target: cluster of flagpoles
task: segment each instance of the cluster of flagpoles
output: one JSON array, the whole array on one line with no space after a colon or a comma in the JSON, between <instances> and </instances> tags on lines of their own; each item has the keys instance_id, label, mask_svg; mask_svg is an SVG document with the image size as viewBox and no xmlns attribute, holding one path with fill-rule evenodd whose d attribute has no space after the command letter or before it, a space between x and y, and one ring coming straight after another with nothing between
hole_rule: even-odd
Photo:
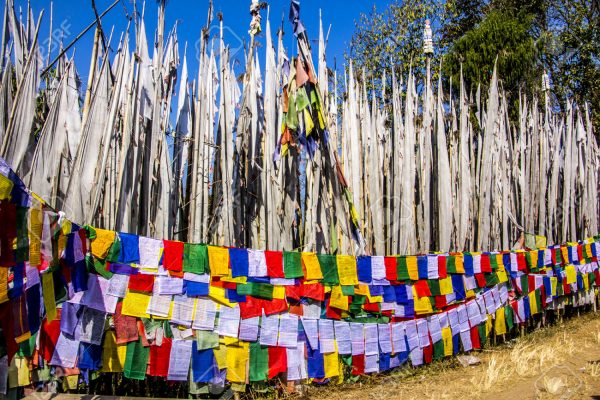
<instances>
[{"instance_id":1,"label":"cluster of flagpoles","mask_svg":"<svg viewBox=\"0 0 600 400\"><path fill-rule=\"evenodd\" d=\"M80 103L79 81L72 58L60 57L49 74L45 74L37 37L41 22L29 8L25 24L18 17L12 0L7 0L4 12L0 86L0 154L49 205L64 210L73 221L149 236L254 248L354 253L405 254L430 251L507 249L522 231L548 236L550 243L598 233L598 148L586 106L570 104L565 114L554 113L548 105L548 84L544 86L542 107L536 99L518 98L518 123L509 120L510 104L494 70L487 95L466 88L461 77L459 93L445 93L441 73L435 88L428 65L425 82L418 82L411 70L406 81L391 70L391 87L384 87L378 97L366 89L367 71L356 72L351 63L344 77L345 97L338 96L337 74L326 68L326 38L320 25L317 66L313 61L306 31L299 19L299 0L293 0L290 15L299 53L289 59L283 45L283 29L278 30L276 47L268 19L261 35L261 5L255 0L251 3L250 43L245 54L245 71L239 83L235 75L229 47L224 43L222 17L219 38L208 36L214 19L211 4L200 42L199 66L195 80L188 71L186 50L180 59L176 26L165 35L165 2L160 0L153 52L150 56L142 8L120 38L116 54L110 55L112 36L105 38L98 19L85 96ZM265 40L264 62L256 49L259 40ZM425 53L432 51L431 38L426 28ZM35 128L40 110L46 110L40 130ZM135 31L135 49L130 49L129 31Z\"/></svg>"}]
</instances>

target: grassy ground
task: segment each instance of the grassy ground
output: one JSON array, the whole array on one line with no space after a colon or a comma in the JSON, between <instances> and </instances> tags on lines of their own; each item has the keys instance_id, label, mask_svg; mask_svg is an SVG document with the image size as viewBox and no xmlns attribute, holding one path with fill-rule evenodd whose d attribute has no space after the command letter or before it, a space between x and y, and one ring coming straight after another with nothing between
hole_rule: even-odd
<instances>
[{"instance_id":1,"label":"grassy ground","mask_svg":"<svg viewBox=\"0 0 600 400\"><path fill-rule=\"evenodd\" d=\"M455 357L420 368L407 367L383 376L366 377L359 383L334 386L308 388L307 396L316 399L340 400L351 399L356 400L413 399L452 399L464 397L472 398L517 399L551 398L562 399L583 399L600 398L600 312L590 312L533 332L514 340L473 354L481 360L480 365L463 367Z\"/></svg>"}]
</instances>

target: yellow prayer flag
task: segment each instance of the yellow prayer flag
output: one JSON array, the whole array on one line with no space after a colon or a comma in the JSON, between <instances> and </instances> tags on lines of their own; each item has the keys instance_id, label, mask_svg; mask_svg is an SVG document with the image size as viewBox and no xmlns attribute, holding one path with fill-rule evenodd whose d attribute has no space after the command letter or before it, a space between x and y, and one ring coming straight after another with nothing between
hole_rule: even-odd
<instances>
[{"instance_id":1,"label":"yellow prayer flag","mask_svg":"<svg viewBox=\"0 0 600 400\"><path fill-rule=\"evenodd\" d=\"M557 290L558 286L558 278L556 277L550 277L551 287L552 296L557 296L558 294Z\"/></svg>"},{"instance_id":2,"label":"yellow prayer flag","mask_svg":"<svg viewBox=\"0 0 600 400\"><path fill-rule=\"evenodd\" d=\"M414 285L412 288L413 292L414 306L414 310L416 314L428 314L433 312L432 304L429 297L418 297Z\"/></svg>"},{"instance_id":3,"label":"yellow prayer flag","mask_svg":"<svg viewBox=\"0 0 600 400\"><path fill-rule=\"evenodd\" d=\"M285 286L277 285L275 285L273 289L273 299L285 299L286 297L286 293Z\"/></svg>"},{"instance_id":4,"label":"yellow prayer flag","mask_svg":"<svg viewBox=\"0 0 600 400\"><path fill-rule=\"evenodd\" d=\"M487 316L486 325L486 337L489 336L490 333L493 325L492 315L488 314Z\"/></svg>"},{"instance_id":5,"label":"yellow prayer flag","mask_svg":"<svg viewBox=\"0 0 600 400\"><path fill-rule=\"evenodd\" d=\"M219 347L213 349L213 352L217 366L220 370L227 368L227 351L228 347L223 343L220 340Z\"/></svg>"},{"instance_id":6,"label":"yellow prayer flag","mask_svg":"<svg viewBox=\"0 0 600 400\"><path fill-rule=\"evenodd\" d=\"M507 332L506 325L505 315L505 311L504 307L500 307L502 308L497 309L495 315L495 323L494 328L496 335L502 335L506 333Z\"/></svg>"},{"instance_id":7,"label":"yellow prayer flag","mask_svg":"<svg viewBox=\"0 0 600 400\"><path fill-rule=\"evenodd\" d=\"M226 377L228 381L235 383L245 383L247 379L247 369L249 358L249 343L245 342L239 342L239 345L227 346L226 362L227 364L227 373Z\"/></svg>"},{"instance_id":8,"label":"yellow prayer flag","mask_svg":"<svg viewBox=\"0 0 600 400\"><path fill-rule=\"evenodd\" d=\"M450 276L446 277L448 278L443 278L439 280L440 289L440 293L441 295L445 295L452 294L453 292L452 280Z\"/></svg>"},{"instance_id":9,"label":"yellow prayer flag","mask_svg":"<svg viewBox=\"0 0 600 400\"><path fill-rule=\"evenodd\" d=\"M125 315L142 318L150 318L150 316L147 312L148 307L151 299L151 295L144 293L138 292L134 292L127 290L125 297L123 301L122 310L122 314Z\"/></svg>"},{"instance_id":10,"label":"yellow prayer flag","mask_svg":"<svg viewBox=\"0 0 600 400\"><path fill-rule=\"evenodd\" d=\"M452 332L450 327L444 327L446 328L442 328L442 338L444 346L444 355L447 356L452 356L453 354L453 349Z\"/></svg>"},{"instance_id":11,"label":"yellow prayer flag","mask_svg":"<svg viewBox=\"0 0 600 400\"><path fill-rule=\"evenodd\" d=\"M343 295L341 288L342 287L338 285L332 287L330 301L330 306L338 309L348 311L349 309L348 301L348 297Z\"/></svg>"},{"instance_id":12,"label":"yellow prayer flag","mask_svg":"<svg viewBox=\"0 0 600 400\"><path fill-rule=\"evenodd\" d=\"M11 193L14 185L12 181L7 177L3 175L0 174L0 200L7 200L11 198Z\"/></svg>"},{"instance_id":13,"label":"yellow prayer flag","mask_svg":"<svg viewBox=\"0 0 600 400\"><path fill-rule=\"evenodd\" d=\"M535 294L537 293L534 291L536 290L532 291L528 294L530 309L531 315L537 314L539 311L537 305L536 297Z\"/></svg>"},{"instance_id":14,"label":"yellow prayer flag","mask_svg":"<svg viewBox=\"0 0 600 400\"><path fill-rule=\"evenodd\" d=\"M63 235L70 235L68 234L72 233L72 223L70 220L64 219L61 226L61 231Z\"/></svg>"},{"instance_id":15,"label":"yellow prayer flag","mask_svg":"<svg viewBox=\"0 0 600 400\"><path fill-rule=\"evenodd\" d=\"M215 246L207 246L208 255L210 270L212 276L225 276L229 275L229 251L227 248Z\"/></svg>"},{"instance_id":16,"label":"yellow prayer flag","mask_svg":"<svg viewBox=\"0 0 600 400\"><path fill-rule=\"evenodd\" d=\"M41 241L43 222L43 216L41 208L31 207L29 213L30 211L29 222L29 261L30 265L34 267L38 267L41 263ZM41 204L37 204L41 207Z\"/></svg>"},{"instance_id":17,"label":"yellow prayer flag","mask_svg":"<svg viewBox=\"0 0 600 400\"><path fill-rule=\"evenodd\" d=\"M566 276L567 280L567 284L572 284L577 282L577 273L575 267L572 265L567 265L565 268Z\"/></svg>"},{"instance_id":18,"label":"yellow prayer flag","mask_svg":"<svg viewBox=\"0 0 600 400\"><path fill-rule=\"evenodd\" d=\"M410 279L413 280L417 280L419 279L418 274L418 268L417 257L415 256L407 256L406 259L407 271Z\"/></svg>"},{"instance_id":19,"label":"yellow prayer flag","mask_svg":"<svg viewBox=\"0 0 600 400\"><path fill-rule=\"evenodd\" d=\"M499 268L502 267L503 267L503 254L501 253L499 253L495 255L496 259L496 262Z\"/></svg>"},{"instance_id":20,"label":"yellow prayer flag","mask_svg":"<svg viewBox=\"0 0 600 400\"><path fill-rule=\"evenodd\" d=\"M531 266L532 268L536 268L538 264L538 252L537 250L533 250L529 252L531 261Z\"/></svg>"},{"instance_id":21,"label":"yellow prayer flag","mask_svg":"<svg viewBox=\"0 0 600 400\"><path fill-rule=\"evenodd\" d=\"M372 296L370 292L370 290L368 290L368 285L367 288L366 295L369 302L370 303L384 303L383 296ZM355 294L360 294L359 292L355 290Z\"/></svg>"},{"instance_id":22,"label":"yellow prayer flag","mask_svg":"<svg viewBox=\"0 0 600 400\"><path fill-rule=\"evenodd\" d=\"M65 385L67 390L76 390L78 387L79 379L79 375L70 375L65 377Z\"/></svg>"},{"instance_id":23,"label":"yellow prayer flag","mask_svg":"<svg viewBox=\"0 0 600 400\"><path fill-rule=\"evenodd\" d=\"M508 281L508 277L505 269L503 265L500 265L498 266L497 275L500 283L503 283Z\"/></svg>"},{"instance_id":24,"label":"yellow prayer flag","mask_svg":"<svg viewBox=\"0 0 600 400\"><path fill-rule=\"evenodd\" d=\"M355 295L370 296L370 291L368 285L360 284L359 284L355 286L354 291Z\"/></svg>"},{"instance_id":25,"label":"yellow prayer flag","mask_svg":"<svg viewBox=\"0 0 600 400\"><path fill-rule=\"evenodd\" d=\"M455 256L455 262L456 272L459 274L463 274L465 273L464 266L464 258L463 254L461 254Z\"/></svg>"},{"instance_id":26,"label":"yellow prayer flag","mask_svg":"<svg viewBox=\"0 0 600 400\"><path fill-rule=\"evenodd\" d=\"M54 288L53 277L51 273L41 274L42 282L42 287L44 304L46 311L47 322L51 322L56 319L57 315L55 297Z\"/></svg>"},{"instance_id":27,"label":"yellow prayer flag","mask_svg":"<svg viewBox=\"0 0 600 400\"><path fill-rule=\"evenodd\" d=\"M116 343L115 331L110 330L106 332L103 346L102 361L102 372L112 373L110 372L118 373L123 371L123 367L125 362L127 345L126 344L118 345Z\"/></svg>"},{"instance_id":28,"label":"yellow prayer flag","mask_svg":"<svg viewBox=\"0 0 600 400\"><path fill-rule=\"evenodd\" d=\"M329 353L323 355L324 361L324 366L325 378L329 378L339 376L339 358L338 354L337 347L335 352Z\"/></svg>"},{"instance_id":29,"label":"yellow prayer flag","mask_svg":"<svg viewBox=\"0 0 600 400\"><path fill-rule=\"evenodd\" d=\"M222 304L229 307L233 307L233 304L228 300L226 296L226 292L224 288L210 285L209 288L209 293L208 297L220 304Z\"/></svg>"},{"instance_id":30,"label":"yellow prayer flag","mask_svg":"<svg viewBox=\"0 0 600 400\"><path fill-rule=\"evenodd\" d=\"M562 255L562 259L566 262L569 260L568 253L568 248L565 246L561 246L560 249Z\"/></svg>"},{"instance_id":31,"label":"yellow prayer flag","mask_svg":"<svg viewBox=\"0 0 600 400\"><path fill-rule=\"evenodd\" d=\"M306 280L319 280L323 279L323 277L317 255L311 252L303 252L301 255L301 259L303 264L306 271Z\"/></svg>"},{"instance_id":32,"label":"yellow prayer flag","mask_svg":"<svg viewBox=\"0 0 600 400\"><path fill-rule=\"evenodd\" d=\"M312 121L312 117L310 113L306 107L303 111L305 124L305 131L308 136L313 130L314 128L314 122Z\"/></svg>"},{"instance_id":33,"label":"yellow prayer flag","mask_svg":"<svg viewBox=\"0 0 600 400\"><path fill-rule=\"evenodd\" d=\"M0 268L0 304L1 304L8 301L9 300L8 295L8 268Z\"/></svg>"},{"instance_id":34,"label":"yellow prayer flag","mask_svg":"<svg viewBox=\"0 0 600 400\"><path fill-rule=\"evenodd\" d=\"M358 280L356 262L356 257L349 255L337 255L336 259L337 263L339 279L341 285L347 286L351 286L358 285Z\"/></svg>"},{"instance_id":35,"label":"yellow prayer flag","mask_svg":"<svg viewBox=\"0 0 600 400\"><path fill-rule=\"evenodd\" d=\"M66 249L67 241L67 237L64 233L63 235L62 230L60 234L59 232L58 243L58 254L63 254L64 250Z\"/></svg>"},{"instance_id":36,"label":"yellow prayer flag","mask_svg":"<svg viewBox=\"0 0 600 400\"><path fill-rule=\"evenodd\" d=\"M231 270L230 270L228 276L222 276L220 280L224 282L227 282L239 284L246 284L247 282L247 277L243 276L236 277L232 277Z\"/></svg>"},{"instance_id":37,"label":"yellow prayer flag","mask_svg":"<svg viewBox=\"0 0 600 400\"><path fill-rule=\"evenodd\" d=\"M466 296L466 298L473 298L475 297L475 293L474 290L466 290L465 294Z\"/></svg>"},{"instance_id":38,"label":"yellow prayer flag","mask_svg":"<svg viewBox=\"0 0 600 400\"><path fill-rule=\"evenodd\" d=\"M31 384L30 378L30 374L29 363L26 357L15 355L11 361L9 368L8 381L9 379L9 388L13 388L27 386Z\"/></svg>"},{"instance_id":39,"label":"yellow prayer flag","mask_svg":"<svg viewBox=\"0 0 600 400\"><path fill-rule=\"evenodd\" d=\"M96 233L96 238L91 241L91 251L94 257L101 259L105 259L116 237L116 233L113 231L101 229L95 229Z\"/></svg>"}]
</instances>

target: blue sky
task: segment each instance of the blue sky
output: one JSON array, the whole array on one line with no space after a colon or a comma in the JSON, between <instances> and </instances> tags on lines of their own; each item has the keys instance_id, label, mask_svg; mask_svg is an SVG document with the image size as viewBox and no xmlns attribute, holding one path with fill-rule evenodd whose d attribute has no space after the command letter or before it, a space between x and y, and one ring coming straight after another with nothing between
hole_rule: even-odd
<instances>
[{"instance_id":1,"label":"blue sky","mask_svg":"<svg viewBox=\"0 0 600 400\"><path fill-rule=\"evenodd\" d=\"M361 12L369 12L375 4L378 9L384 8L391 0L330 0L326 1L310 0L301 0L301 18L309 33L311 40L318 39L319 9L322 9L323 23L326 34L331 23L331 31L327 47L328 65L333 67L333 62L336 58L338 70L343 66L343 57ZM209 0L192 1L188 0L169 0L166 10L166 27L167 32L177 21L181 56L186 41L191 80L197 72L196 49L201 27L205 24ZM55 0L53 4L53 29L56 38L64 35L64 44L68 43L94 19L91 0ZM248 40L249 10L250 0L214 0L215 13L222 11L226 28L226 42L233 47L242 41ZM116 50L120 34L127 26L126 12L132 14L134 0L121 0L119 4L102 19L103 27L108 37L114 25L112 48ZM270 0L270 18L274 35L284 16L285 45L289 52L293 47L294 39L288 19L289 0ZM93 28L76 44L75 58L79 73L85 80L93 41ZM31 0L31 6L36 14L45 9L44 20L39 39L45 54L48 46L50 7L50 0ZM157 5L156 0L147 0L146 5L145 18L148 38L151 45L156 25ZM95 0L99 14L111 4L113 0ZM53 39L51 59L58 53L57 40ZM22 6L25 11L27 3L25 0L15 0L16 7ZM266 10L262 12L264 29L266 16ZM138 0L137 5L140 12L143 2ZM239 52L236 57L241 60L244 52ZM258 39L264 45L264 35ZM69 50L69 56L73 55L73 50ZM23 12L23 20L27 16ZM0 7L4 8L3 0ZM265 66L262 58L261 65Z\"/></svg>"}]
</instances>

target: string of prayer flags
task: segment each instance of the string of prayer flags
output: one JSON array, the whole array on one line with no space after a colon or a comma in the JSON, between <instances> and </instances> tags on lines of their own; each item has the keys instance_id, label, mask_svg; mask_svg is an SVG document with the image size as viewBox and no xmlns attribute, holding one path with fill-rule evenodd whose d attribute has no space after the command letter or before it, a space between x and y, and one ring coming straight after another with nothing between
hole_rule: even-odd
<instances>
[{"instance_id":1,"label":"string of prayer flags","mask_svg":"<svg viewBox=\"0 0 600 400\"><path fill-rule=\"evenodd\" d=\"M288 251L268 251L159 240L74 224L25 192L15 196L5 191L15 184L0 174L0 215L7 226L0 236L0 322L6 342L6 367L9 385L30 384L29 367L39 375L53 367L76 384L80 373L88 382L92 372L122 372L126 378L143 380L150 376L193 384L229 385L236 390L243 390L246 383L261 383L278 377L292 382L306 379L343 381L345 364L354 376L385 371L409 362L415 366L484 347L491 334L504 335L550 309L593 304L600 279L597 255L600 248L600 237L532 250L452 253L388 256L359 256ZM312 92L299 95L296 101L312 101Z\"/></svg>"}]
</instances>

